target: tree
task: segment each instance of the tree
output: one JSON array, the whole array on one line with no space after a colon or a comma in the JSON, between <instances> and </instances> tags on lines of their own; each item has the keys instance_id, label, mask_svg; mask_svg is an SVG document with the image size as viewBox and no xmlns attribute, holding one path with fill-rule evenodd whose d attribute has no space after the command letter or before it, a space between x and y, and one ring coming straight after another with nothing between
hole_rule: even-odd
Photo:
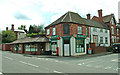
<instances>
[{"instance_id":1,"label":"tree","mask_svg":"<svg viewBox=\"0 0 120 75\"><path fill-rule=\"evenodd\" d=\"M17 28L21 30L26 30L26 25L21 25L21 26Z\"/></svg>"},{"instance_id":2,"label":"tree","mask_svg":"<svg viewBox=\"0 0 120 75\"><path fill-rule=\"evenodd\" d=\"M2 43L9 43L15 41L16 39L15 33L12 31L2 31Z\"/></svg>"},{"instance_id":3,"label":"tree","mask_svg":"<svg viewBox=\"0 0 120 75\"><path fill-rule=\"evenodd\" d=\"M30 25L28 34L29 33L30 34L35 32L34 27L31 25Z\"/></svg>"}]
</instances>

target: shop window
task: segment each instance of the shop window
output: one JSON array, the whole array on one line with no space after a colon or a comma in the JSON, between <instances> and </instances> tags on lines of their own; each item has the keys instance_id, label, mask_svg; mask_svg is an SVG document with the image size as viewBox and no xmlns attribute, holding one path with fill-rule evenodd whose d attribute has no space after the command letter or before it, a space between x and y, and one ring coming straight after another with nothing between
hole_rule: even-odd
<instances>
[{"instance_id":1,"label":"shop window","mask_svg":"<svg viewBox=\"0 0 120 75\"><path fill-rule=\"evenodd\" d=\"M21 44L19 44L18 48L19 46L19 50L21 50Z\"/></svg>"},{"instance_id":2,"label":"shop window","mask_svg":"<svg viewBox=\"0 0 120 75\"><path fill-rule=\"evenodd\" d=\"M50 31L51 30L47 29L47 35L51 34L50 33Z\"/></svg>"},{"instance_id":3,"label":"shop window","mask_svg":"<svg viewBox=\"0 0 120 75\"><path fill-rule=\"evenodd\" d=\"M100 43L103 44L103 37L100 37Z\"/></svg>"},{"instance_id":4,"label":"shop window","mask_svg":"<svg viewBox=\"0 0 120 75\"><path fill-rule=\"evenodd\" d=\"M14 44L14 50L17 50L17 45Z\"/></svg>"},{"instance_id":5,"label":"shop window","mask_svg":"<svg viewBox=\"0 0 120 75\"><path fill-rule=\"evenodd\" d=\"M52 42L51 44L52 48L52 52L55 53L56 53L57 42Z\"/></svg>"},{"instance_id":6,"label":"shop window","mask_svg":"<svg viewBox=\"0 0 120 75\"><path fill-rule=\"evenodd\" d=\"M52 28L52 31L53 35L56 35L56 29L54 28Z\"/></svg>"},{"instance_id":7,"label":"shop window","mask_svg":"<svg viewBox=\"0 0 120 75\"><path fill-rule=\"evenodd\" d=\"M85 52L84 45L84 40L77 39L76 42L76 53L84 53Z\"/></svg>"},{"instance_id":8,"label":"shop window","mask_svg":"<svg viewBox=\"0 0 120 75\"><path fill-rule=\"evenodd\" d=\"M37 44L30 44L30 47L31 51L37 51Z\"/></svg>"},{"instance_id":9,"label":"shop window","mask_svg":"<svg viewBox=\"0 0 120 75\"><path fill-rule=\"evenodd\" d=\"M80 26L78 26L78 34L82 34L82 27Z\"/></svg>"},{"instance_id":10,"label":"shop window","mask_svg":"<svg viewBox=\"0 0 120 75\"><path fill-rule=\"evenodd\" d=\"M26 44L26 51L30 51L30 44Z\"/></svg>"},{"instance_id":11,"label":"shop window","mask_svg":"<svg viewBox=\"0 0 120 75\"><path fill-rule=\"evenodd\" d=\"M69 34L70 32L69 28L69 24L64 24L63 27L63 33L65 34Z\"/></svg>"}]
</instances>

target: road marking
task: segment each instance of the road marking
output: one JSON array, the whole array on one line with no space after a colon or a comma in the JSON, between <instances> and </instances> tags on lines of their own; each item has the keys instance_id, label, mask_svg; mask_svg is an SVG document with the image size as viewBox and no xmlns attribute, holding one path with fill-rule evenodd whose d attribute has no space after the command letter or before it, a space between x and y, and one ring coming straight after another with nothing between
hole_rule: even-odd
<instances>
[{"instance_id":1,"label":"road marking","mask_svg":"<svg viewBox=\"0 0 120 75\"><path fill-rule=\"evenodd\" d=\"M58 71L55 70L55 71L52 72L59 73L63 73Z\"/></svg>"},{"instance_id":2,"label":"road marking","mask_svg":"<svg viewBox=\"0 0 120 75\"><path fill-rule=\"evenodd\" d=\"M22 61L18 61L20 62L24 64L25 64L35 67L39 67L39 66L32 64Z\"/></svg>"},{"instance_id":3,"label":"road marking","mask_svg":"<svg viewBox=\"0 0 120 75\"><path fill-rule=\"evenodd\" d=\"M0 75L2 75L2 72L0 72Z\"/></svg>"},{"instance_id":4,"label":"road marking","mask_svg":"<svg viewBox=\"0 0 120 75\"><path fill-rule=\"evenodd\" d=\"M112 67L105 67L105 69L110 69Z\"/></svg>"},{"instance_id":5,"label":"road marking","mask_svg":"<svg viewBox=\"0 0 120 75\"><path fill-rule=\"evenodd\" d=\"M91 65L86 65L87 67L91 67Z\"/></svg>"},{"instance_id":6,"label":"road marking","mask_svg":"<svg viewBox=\"0 0 120 75\"><path fill-rule=\"evenodd\" d=\"M8 57L4 57L10 60L13 60L13 58Z\"/></svg>"},{"instance_id":7,"label":"road marking","mask_svg":"<svg viewBox=\"0 0 120 75\"><path fill-rule=\"evenodd\" d=\"M77 64L81 66L83 64Z\"/></svg>"},{"instance_id":8,"label":"road marking","mask_svg":"<svg viewBox=\"0 0 120 75\"><path fill-rule=\"evenodd\" d=\"M112 59L114 60L110 60L113 61L118 62L118 59Z\"/></svg>"}]
</instances>

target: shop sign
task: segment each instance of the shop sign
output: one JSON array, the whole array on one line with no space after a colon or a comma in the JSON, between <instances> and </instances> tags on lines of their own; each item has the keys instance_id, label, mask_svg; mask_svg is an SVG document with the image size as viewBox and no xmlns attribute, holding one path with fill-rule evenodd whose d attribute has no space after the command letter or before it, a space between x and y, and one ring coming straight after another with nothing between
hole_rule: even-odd
<instances>
[{"instance_id":1,"label":"shop sign","mask_svg":"<svg viewBox=\"0 0 120 75\"><path fill-rule=\"evenodd\" d=\"M86 38L88 36L84 35L72 35L75 37Z\"/></svg>"},{"instance_id":2,"label":"shop sign","mask_svg":"<svg viewBox=\"0 0 120 75\"><path fill-rule=\"evenodd\" d=\"M51 38L56 38L60 36L58 35L54 35L56 36L51 36Z\"/></svg>"}]
</instances>

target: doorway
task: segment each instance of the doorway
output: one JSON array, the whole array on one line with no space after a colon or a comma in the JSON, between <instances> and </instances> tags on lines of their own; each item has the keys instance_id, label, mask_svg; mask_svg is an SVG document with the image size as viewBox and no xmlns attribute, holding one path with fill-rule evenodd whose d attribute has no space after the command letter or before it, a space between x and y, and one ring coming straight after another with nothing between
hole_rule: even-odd
<instances>
[{"instance_id":1,"label":"doorway","mask_svg":"<svg viewBox=\"0 0 120 75\"><path fill-rule=\"evenodd\" d=\"M63 56L71 56L70 47L70 38L66 38L68 39L63 39Z\"/></svg>"},{"instance_id":2,"label":"doorway","mask_svg":"<svg viewBox=\"0 0 120 75\"><path fill-rule=\"evenodd\" d=\"M40 53L41 55L45 54L45 43L41 43L40 46Z\"/></svg>"}]
</instances>

